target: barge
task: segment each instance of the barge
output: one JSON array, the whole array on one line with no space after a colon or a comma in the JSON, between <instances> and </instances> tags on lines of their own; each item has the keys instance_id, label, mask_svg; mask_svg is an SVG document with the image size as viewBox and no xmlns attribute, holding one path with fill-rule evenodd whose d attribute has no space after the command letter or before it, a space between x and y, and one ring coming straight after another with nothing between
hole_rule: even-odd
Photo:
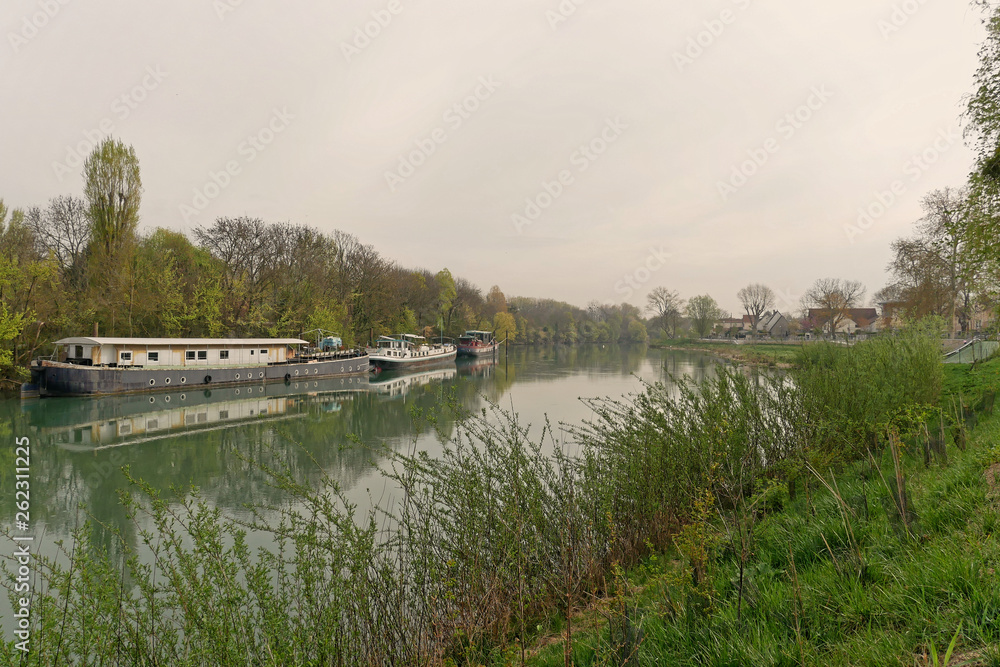
<instances>
[{"instance_id":1,"label":"barge","mask_svg":"<svg viewBox=\"0 0 1000 667\"><path fill-rule=\"evenodd\" d=\"M376 342L376 346L368 350L369 357L372 368L377 371L388 370L397 370L427 366L449 361L453 362L456 356L456 345L449 343L430 343L422 336L407 334L401 334L395 337L382 336Z\"/></svg>"},{"instance_id":2,"label":"barge","mask_svg":"<svg viewBox=\"0 0 1000 667\"><path fill-rule=\"evenodd\" d=\"M56 353L49 359L35 359L30 367L31 379L22 386L21 397L87 396L176 390L188 387L206 388L274 382L290 382L368 373L370 359L364 350L325 350L308 347L307 341L296 338L220 339L71 337L56 341Z\"/></svg>"},{"instance_id":3,"label":"barge","mask_svg":"<svg viewBox=\"0 0 1000 667\"><path fill-rule=\"evenodd\" d=\"M499 347L499 343L492 332L486 331L473 330L466 332L458 338L457 345L457 355L462 356L475 357L496 355Z\"/></svg>"}]
</instances>

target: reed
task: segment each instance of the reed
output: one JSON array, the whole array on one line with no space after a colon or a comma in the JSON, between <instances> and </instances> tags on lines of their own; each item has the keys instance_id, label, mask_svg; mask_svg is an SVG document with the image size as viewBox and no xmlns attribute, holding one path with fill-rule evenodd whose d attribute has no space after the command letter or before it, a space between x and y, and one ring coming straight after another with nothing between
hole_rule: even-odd
<instances>
[{"instance_id":1,"label":"reed","mask_svg":"<svg viewBox=\"0 0 1000 667\"><path fill-rule=\"evenodd\" d=\"M137 548L118 535L114 555L92 546L85 521L61 559L44 561L36 588L34 651L27 664L188 665L214 664L327 665L525 664L548 659L527 650L540 634L561 636L554 664L815 664L816 656L830 657L829 638L885 625L903 629L934 607L941 595L932 583L921 584L918 600L871 598L867 587L896 577L920 542L891 540L888 520L869 508L868 482L836 472L862 456L882 471L886 454L872 447L873 425L897 424L908 409L934 402L941 382L929 368L931 341L903 337L861 344L848 351L818 345L793 378L723 368L709 381L649 385L636 397L591 401L593 419L569 428L574 450L559 441L549 423L534 431L497 405L482 413L464 414L454 399L443 408L457 413L457 426L447 431L431 416L422 421L446 443L440 457L418 452L385 452L384 474L399 491L396 502L361 513L328 475L315 484L302 482L303 471L278 463L260 466L287 500L278 506L258 507L249 521L226 517L191 488L166 494L125 473L129 486L121 498L140 538ZM952 579L981 616L965 625L969 637L995 637L981 572L945 567L943 559L931 571ZM654 578L659 597L651 601L622 577L647 558L669 552L677 567ZM895 442L893 481L883 485L911 534L912 490L900 486L906 452ZM598 600L609 600L598 637L580 618ZM925 514L926 529L952 529L948 502ZM913 647L903 630L876 653ZM12 645L3 644L0 657L14 660ZM251 550L251 535L272 546ZM796 484L805 485L804 498L791 499ZM823 612L832 599L839 608ZM862 378L877 389L859 387Z\"/></svg>"}]
</instances>

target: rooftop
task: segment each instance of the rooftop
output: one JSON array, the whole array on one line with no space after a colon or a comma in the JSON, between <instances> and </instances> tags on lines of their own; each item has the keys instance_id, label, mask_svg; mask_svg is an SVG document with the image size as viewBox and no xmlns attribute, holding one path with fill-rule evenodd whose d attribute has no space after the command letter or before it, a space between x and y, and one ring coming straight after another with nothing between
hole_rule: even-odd
<instances>
[{"instance_id":1,"label":"rooftop","mask_svg":"<svg viewBox=\"0 0 1000 667\"><path fill-rule=\"evenodd\" d=\"M120 337L69 337L54 342L60 345L131 345L197 347L220 346L235 347L244 346L309 344L305 340L294 338L257 338L235 339L211 338L142 338Z\"/></svg>"}]
</instances>

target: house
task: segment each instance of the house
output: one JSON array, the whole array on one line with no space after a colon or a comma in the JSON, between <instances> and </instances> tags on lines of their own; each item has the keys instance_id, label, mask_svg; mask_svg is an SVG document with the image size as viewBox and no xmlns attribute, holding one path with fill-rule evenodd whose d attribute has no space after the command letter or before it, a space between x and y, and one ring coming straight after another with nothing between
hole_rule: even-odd
<instances>
[{"instance_id":1,"label":"house","mask_svg":"<svg viewBox=\"0 0 1000 667\"><path fill-rule=\"evenodd\" d=\"M766 335L775 338L782 338L787 336L789 332L789 325L788 321L779 311L766 312L761 318L758 324L758 333Z\"/></svg>"},{"instance_id":2,"label":"house","mask_svg":"<svg viewBox=\"0 0 1000 667\"><path fill-rule=\"evenodd\" d=\"M830 309L814 308L809 308L807 318L813 328L822 328L824 333L829 333L830 320L839 318L835 333L841 333L854 334L859 332L872 333L878 331L878 314L875 308L852 308L844 310L832 315Z\"/></svg>"},{"instance_id":3,"label":"house","mask_svg":"<svg viewBox=\"0 0 1000 667\"><path fill-rule=\"evenodd\" d=\"M726 317L720 319L718 324L721 328L724 335L728 337L741 334L743 321L741 318Z\"/></svg>"}]
</instances>

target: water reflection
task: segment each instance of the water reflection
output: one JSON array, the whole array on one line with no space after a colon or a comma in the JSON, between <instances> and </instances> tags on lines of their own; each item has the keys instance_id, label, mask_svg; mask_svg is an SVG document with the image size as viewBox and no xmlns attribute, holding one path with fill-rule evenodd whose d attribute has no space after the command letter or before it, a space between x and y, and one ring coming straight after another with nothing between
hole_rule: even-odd
<instances>
[{"instance_id":1,"label":"water reflection","mask_svg":"<svg viewBox=\"0 0 1000 667\"><path fill-rule=\"evenodd\" d=\"M98 524L118 529L132 542L134 529L118 503L118 490L126 485L120 469L127 466L132 475L159 489L197 486L208 501L228 514L241 514L246 504L278 504L283 498L253 461L266 466L287 466L302 480L315 482L325 473L361 502L367 489L383 486L376 466L382 447L398 450L415 447L433 454L440 449L440 433L448 434L454 424L439 419L437 432L414 433L413 412L433 413L444 402L451 399L476 412L489 400L516 411L523 424L540 425L548 416L554 422L578 423L591 415L579 397L620 396L642 390L640 380L669 382L669 375L688 375L700 380L712 373L715 361L703 355L674 351L651 351L642 346L591 346L580 347L514 348L496 358L459 360L457 364L408 374L385 373L375 376L149 395L0 401L0 437L29 436L32 442L32 520L52 538L65 538L77 523L77 509L82 503ZM0 449L0 488L12 489L13 450ZM14 505L0 502L0 520L11 522ZM111 536L101 533L99 540L110 547Z\"/></svg>"}]
</instances>

